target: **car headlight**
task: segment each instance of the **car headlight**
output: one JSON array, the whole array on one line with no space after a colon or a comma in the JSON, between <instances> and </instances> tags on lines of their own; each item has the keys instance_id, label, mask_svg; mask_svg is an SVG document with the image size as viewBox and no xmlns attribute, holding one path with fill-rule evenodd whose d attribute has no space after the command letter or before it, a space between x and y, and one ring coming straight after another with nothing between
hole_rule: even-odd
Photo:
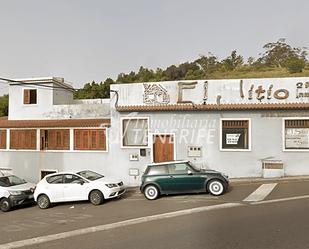
<instances>
[{"instance_id":1,"label":"car headlight","mask_svg":"<svg viewBox=\"0 0 309 249\"><path fill-rule=\"evenodd\" d=\"M18 195L22 195L23 194L22 191L9 191L10 194L15 196Z\"/></svg>"},{"instance_id":2,"label":"car headlight","mask_svg":"<svg viewBox=\"0 0 309 249\"><path fill-rule=\"evenodd\" d=\"M117 184L105 184L107 187L112 188L117 187Z\"/></svg>"}]
</instances>

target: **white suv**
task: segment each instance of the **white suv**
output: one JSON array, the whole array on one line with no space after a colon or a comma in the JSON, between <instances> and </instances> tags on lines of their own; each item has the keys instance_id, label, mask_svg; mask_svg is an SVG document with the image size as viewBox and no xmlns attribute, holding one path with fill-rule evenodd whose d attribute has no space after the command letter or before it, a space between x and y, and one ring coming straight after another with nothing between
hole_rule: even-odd
<instances>
[{"instance_id":1,"label":"white suv","mask_svg":"<svg viewBox=\"0 0 309 249\"><path fill-rule=\"evenodd\" d=\"M74 201L79 201L88 200L95 205L99 205L103 203L105 199L115 198L125 193L125 188L122 181L118 180L109 179L93 171L86 170L76 173L63 172L50 174L44 177L37 185L34 194L34 198L40 208L45 209L49 207L51 203Z\"/></svg>"},{"instance_id":2,"label":"white suv","mask_svg":"<svg viewBox=\"0 0 309 249\"><path fill-rule=\"evenodd\" d=\"M24 180L14 175L8 175L6 176L0 176L0 209L5 212L9 211L13 206L17 206L23 204L34 202L33 197L33 193L35 188L35 184L31 183L28 183Z\"/></svg>"}]
</instances>

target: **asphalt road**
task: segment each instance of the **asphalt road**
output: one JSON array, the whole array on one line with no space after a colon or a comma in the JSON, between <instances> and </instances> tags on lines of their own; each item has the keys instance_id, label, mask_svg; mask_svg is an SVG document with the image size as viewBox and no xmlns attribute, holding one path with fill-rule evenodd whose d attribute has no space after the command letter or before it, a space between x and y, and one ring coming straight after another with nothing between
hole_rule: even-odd
<instances>
[{"instance_id":1,"label":"asphalt road","mask_svg":"<svg viewBox=\"0 0 309 249\"><path fill-rule=\"evenodd\" d=\"M262 185L261 183L234 185L228 193L220 197L212 197L208 195L184 195L161 198L155 201L146 201L140 193L130 192L122 198L108 202L98 208L88 203L72 203L59 205L47 210L41 210L35 206L15 210L8 213L0 213L0 248L8 248L3 244L39 237L43 238L43 242L22 247L23 248L88 248L131 249L146 248L199 248L216 249L231 248L235 249L276 248L308 248L309 242L309 195L309 181L298 181L294 182L279 183L264 200L269 202L245 203L244 199ZM113 224L142 217L150 217L155 215L154 219L150 221L145 218L137 224L130 224L101 231L94 228L107 224ZM45 243L46 236L50 235L68 233L85 229L90 227L94 229L84 234L74 236L70 235L61 239L54 239ZM196 212L178 215L176 212L182 210L199 210ZM163 217L165 213L172 213L177 216ZM288 199L303 195L302 199ZM228 206L231 202L236 207ZM206 209L214 206L214 210ZM199 208L207 208L200 212Z\"/></svg>"}]
</instances>

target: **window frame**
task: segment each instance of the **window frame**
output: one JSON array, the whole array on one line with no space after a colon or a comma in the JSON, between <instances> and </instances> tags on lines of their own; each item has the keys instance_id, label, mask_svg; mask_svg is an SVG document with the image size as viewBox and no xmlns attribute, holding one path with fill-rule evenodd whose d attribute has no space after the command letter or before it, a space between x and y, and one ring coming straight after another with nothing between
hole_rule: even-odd
<instances>
[{"instance_id":1,"label":"window frame","mask_svg":"<svg viewBox=\"0 0 309 249\"><path fill-rule=\"evenodd\" d=\"M108 147L109 141L108 134L108 130L105 126L104 128L100 127L74 127L76 128L72 128L72 140L71 138L72 146L70 147L70 151L73 152L91 152L95 153L100 152L108 152L109 150L109 145ZM105 132L105 150L91 149L75 149L75 130L104 130Z\"/></svg>"},{"instance_id":2,"label":"window frame","mask_svg":"<svg viewBox=\"0 0 309 249\"><path fill-rule=\"evenodd\" d=\"M252 142L252 134L251 129L252 131L251 122L251 118L220 118L220 129L219 133L220 133L219 137L219 141L220 151L225 152L229 152L227 151L234 152L251 152L252 150L252 146L251 148ZM222 140L223 136L223 121L248 121L248 148L246 149L241 149L227 148L223 148Z\"/></svg>"},{"instance_id":3,"label":"window frame","mask_svg":"<svg viewBox=\"0 0 309 249\"><path fill-rule=\"evenodd\" d=\"M42 172L46 171L50 172L54 172L49 174L58 173L59 172L58 169L53 169L43 168L45 169L40 169L39 174L39 178L38 179L42 180L43 179L42 176ZM48 173L46 176L49 175Z\"/></svg>"},{"instance_id":4,"label":"window frame","mask_svg":"<svg viewBox=\"0 0 309 249\"><path fill-rule=\"evenodd\" d=\"M287 118L282 118L282 151L285 152L308 152L309 150L309 148L304 149L296 148L297 149L286 148L286 142L285 129L285 121L288 120L309 120L309 117L285 117ZM309 130L309 127L308 128Z\"/></svg>"},{"instance_id":5,"label":"window frame","mask_svg":"<svg viewBox=\"0 0 309 249\"><path fill-rule=\"evenodd\" d=\"M66 151L70 151L71 145L71 128L67 128L63 127L65 128L40 128L39 131L39 150L42 151L57 151L61 152ZM69 140L68 149L67 148L61 149L54 149L56 148L50 149L46 148L44 144L44 149L42 149L42 133L43 131L48 132L49 130L58 131L68 131L68 136ZM46 138L44 133L44 142L46 145ZM74 136L73 137L74 139Z\"/></svg>"},{"instance_id":6,"label":"window frame","mask_svg":"<svg viewBox=\"0 0 309 249\"><path fill-rule=\"evenodd\" d=\"M34 106L38 105L38 89L36 88L23 88L23 93L22 102L24 106ZM31 101L31 94L30 92L32 91L36 91L36 103L30 103ZM25 99L25 92L28 91L29 95L29 103L24 103L26 102Z\"/></svg>"},{"instance_id":7,"label":"window frame","mask_svg":"<svg viewBox=\"0 0 309 249\"><path fill-rule=\"evenodd\" d=\"M38 144L38 129L36 128L10 128L9 131L9 144L7 150L12 151L39 151ZM35 148L30 148L32 149L26 148L17 149L15 148L11 148L12 136L12 131L27 131L25 130L30 130L35 131ZM8 135L7 136L8 138Z\"/></svg>"},{"instance_id":8,"label":"window frame","mask_svg":"<svg viewBox=\"0 0 309 249\"><path fill-rule=\"evenodd\" d=\"M126 149L126 148L137 149L146 148L150 148L150 118L148 117L139 117L133 116L135 117L121 117L120 120L120 142L121 148ZM144 120L142 119L147 120L147 145L136 145L130 146L124 145L124 137L123 130L124 126L123 125L124 120Z\"/></svg>"}]
</instances>

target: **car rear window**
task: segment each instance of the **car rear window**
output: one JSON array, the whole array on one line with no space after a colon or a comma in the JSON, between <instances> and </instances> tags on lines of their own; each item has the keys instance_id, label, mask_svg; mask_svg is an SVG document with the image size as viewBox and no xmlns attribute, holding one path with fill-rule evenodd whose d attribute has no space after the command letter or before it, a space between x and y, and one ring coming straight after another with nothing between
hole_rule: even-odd
<instances>
[{"instance_id":1,"label":"car rear window","mask_svg":"<svg viewBox=\"0 0 309 249\"><path fill-rule=\"evenodd\" d=\"M56 175L48 177L47 176L46 180L48 183L53 184L59 184L63 183L63 175Z\"/></svg>"},{"instance_id":2,"label":"car rear window","mask_svg":"<svg viewBox=\"0 0 309 249\"><path fill-rule=\"evenodd\" d=\"M166 166L151 166L148 168L147 175L161 175L168 174L168 171Z\"/></svg>"}]
</instances>

